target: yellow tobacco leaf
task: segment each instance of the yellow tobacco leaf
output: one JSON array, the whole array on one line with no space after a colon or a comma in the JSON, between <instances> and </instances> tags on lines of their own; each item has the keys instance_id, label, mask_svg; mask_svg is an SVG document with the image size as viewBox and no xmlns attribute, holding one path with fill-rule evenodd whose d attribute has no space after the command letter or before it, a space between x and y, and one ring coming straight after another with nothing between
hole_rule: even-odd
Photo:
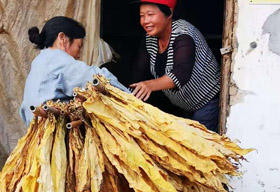
<instances>
[{"instance_id":1,"label":"yellow tobacco leaf","mask_svg":"<svg viewBox=\"0 0 280 192\"><path fill-rule=\"evenodd\" d=\"M20 179L28 172L29 172L31 164L34 158L33 154L35 154L31 152L36 152L36 146L39 138L38 137L40 124L39 126L37 122L33 120L30 124L27 133L24 137L20 139L16 147L11 154L7 160L0 174L0 178L1 182L0 185L0 191L15 191L17 187L18 188L20 189L21 188ZM44 122L41 121L41 126Z\"/></svg>"},{"instance_id":2,"label":"yellow tobacco leaf","mask_svg":"<svg viewBox=\"0 0 280 192\"><path fill-rule=\"evenodd\" d=\"M52 135L55 128L55 120L53 116L50 116L44 123L39 125L41 126L37 129L40 130L42 134L40 137L42 137L39 144L37 151L35 153L36 155L32 163L31 168L28 174L27 174L21 179L22 181L22 191L24 192L28 192L32 191L36 192L38 191L40 187L40 183L44 184L41 187L45 187L45 182L44 180L39 182L38 180L43 169L49 171L45 172L46 173L47 173L49 177L48 178L51 182L50 184L52 183L52 179L50 172L50 152L51 148L50 146L52 143ZM53 186L54 185L49 185L52 189ZM42 167L43 164L43 168Z\"/></svg>"},{"instance_id":3,"label":"yellow tobacco leaf","mask_svg":"<svg viewBox=\"0 0 280 192\"><path fill-rule=\"evenodd\" d=\"M75 127L69 131L69 139L68 146L69 144L68 155L68 161L66 177L66 191L69 192L75 192L76 190L76 179L78 174L79 162L80 157L84 146L83 141L84 140L80 132L79 128Z\"/></svg>"},{"instance_id":4,"label":"yellow tobacco leaf","mask_svg":"<svg viewBox=\"0 0 280 192\"><path fill-rule=\"evenodd\" d=\"M94 137L92 129L93 128L87 127L87 133L86 137L89 137L88 154L90 170L91 191L92 192L99 192L101 187L102 181L103 181L102 172L104 171L104 167L100 167L100 162L99 164L100 158L100 153L98 153L98 148L97 143L94 142ZM103 166L104 166L102 162L101 164Z\"/></svg>"},{"instance_id":5,"label":"yellow tobacco leaf","mask_svg":"<svg viewBox=\"0 0 280 192\"><path fill-rule=\"evenodd\" d=\"M132 166L128 165L124 162L123 162L119 156L120 152L122 151L120 146L114 138L99 121L98 119L97 119L93 116L91 116L92 123L98 134L100 138L102 145L104 151L107 157L113 165L117 168L118 172L122 173L130 184L128 185L136 191L154 192L157 191L157 190L153 184L149 179L149 178L144 177L146 178L141 177L141 174L139 169L137 170L133 170Z\"/></svg>"},{"instance_id":6,"label":"yellow tobacco leaf","mask_svg":"<svg viewBox=\"0 0 280 192\"><path fill-rule=\"evenodd\" d=\"M51 173L53 180L54 188L54 192L64 192L65 190L65 181L66 171L67 161L66 156L65 135L65 117L60 116L56 124L56 129L55 133L54 142L52 149L51 164Z\"/></svg>"},{"instance_id":7,"label":"yellow tobacco leaf","mask_svg":"<svg viewBox=\"0 0 280 192\"><path fill-rule=\"evenodd\" d=\"M49 114L49 115L48 119L49 123L45 124L45 132L41 142L37 153L37 157L39 161L40 170L40 174L37 180L39 184L38 192L39 191L47 191L51 192L54 191L54 187L53 180L51 172L51 167L50 163L51 157L52 146L54 134L56 122L56 120L54 116Z\"/></svg>"}]
</instances>

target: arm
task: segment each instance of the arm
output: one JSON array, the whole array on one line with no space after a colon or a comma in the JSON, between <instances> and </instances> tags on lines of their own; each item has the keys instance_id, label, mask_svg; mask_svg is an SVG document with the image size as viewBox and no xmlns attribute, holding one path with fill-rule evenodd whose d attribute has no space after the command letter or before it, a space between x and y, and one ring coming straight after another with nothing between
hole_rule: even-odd
<instances>
[{"instance_id":1,"label":"arm","mask_svg":"<svg viewBox=\"0 0 280 192\"><path fill-rule=\"evenodd\" d=\"M148 99L152 91L155 91L169 89L175 88L175 85L172 79L166 75L156 79L144 81L130 85L130 87L135 88L133 92L133 96L134 95L138 98L145 101Z\"/></svg>"},{"instance_id":2,"label":"arm","mask_svg":"<svg viewBox=\"0 0 280 192\"><path fill-rule=\"evenodd\" d=\"M62 74L62 77L60 82L61 88L64 94L68 96L72 96L73 92L73 88L77 87L81 87L85 86L88 81L92 81L93 79L93 75L98 74L102 75L106 78L110 79L110 84L124 91L129 92L126 87L125 87L118 81L116 77L105 68L100 69L99 67L93 66L89 66L87 65L83 62L75 60L73 60L73 62L68 65Z\"/></svg>"},{"instance_id":3,"label":"arm","mask_svg":"<svg viewBox=\"0 0 280 192\"><path fill-rule=\"evenodd\" d=\"M195 45L193 39L188 35L182 35L177 37L174 43L174 59L173 70L167 74L157 79L146 81L144 81L130 85L130 86L136 89L132 92L136 97L145 101L148 99L152 91L155 91L168 89L172 89L176 87L179 88L184 85L189 81L191 77L192 71L195 61Z\"/></svg>"},{"instance_id":4,"label":"arm","mask_svg":"<svg viewBox=\"0 0 280 192\"><path fill-rule=\"evenodd\" d=\"M167 75L173 80L176 85L176 87L180 89L183 86L190 80L195 62L195 45L193 39L188 35L182 35L178 37L177 37L173 45L174 51L174 59L173 70L168 73Z\"/></svg>"}]
</instances>

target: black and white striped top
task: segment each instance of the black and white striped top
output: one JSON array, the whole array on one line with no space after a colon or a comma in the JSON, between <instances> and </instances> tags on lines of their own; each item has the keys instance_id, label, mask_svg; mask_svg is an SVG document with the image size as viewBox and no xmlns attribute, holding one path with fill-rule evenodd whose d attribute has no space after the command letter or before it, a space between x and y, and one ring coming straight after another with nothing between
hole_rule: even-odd
<instances>
[{"instance_id":1,"label":"black and white striped top","mask_svg":"<svg viewBox=\"0 0 280 192\"><path fill-rule=\"evenodd\" d=\"M168 48L167 49L167 60L165 68L165 74L169 76L173 80L177 87L178 88L173 89L163 90L163 91L173 104L188 111L194 111L199 109L209 102L219 91L220 87L220 68L212 52L208 46L202 34L192 25L188 22L180 19L172 22L172 31ZM195 45L195 61L190 80L186 84L182 85L174 73L172 73L174 61L174 53L173 44L176 38L181 35L185 35L185 34L190 36L193 40ZM147 35L146 38L146 47L147 51L150 56L150 70L152 74L155 78L159 78L158 77L155 70L156 59L158 52L158 41L157 37L151 37Z\"/></svg>"}]
</instances>

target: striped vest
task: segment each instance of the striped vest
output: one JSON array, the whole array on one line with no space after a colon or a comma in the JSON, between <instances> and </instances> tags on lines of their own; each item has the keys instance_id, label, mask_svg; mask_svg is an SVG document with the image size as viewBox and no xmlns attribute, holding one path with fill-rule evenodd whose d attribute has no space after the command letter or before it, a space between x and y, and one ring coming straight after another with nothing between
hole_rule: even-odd
<instances>
[{"instance_id":1,"label":"striped vest","mask_svg":"<svg viewBox=\"0 0 280 192\"><path fill-rule=\"evenodd\" d=\"M168 89L163 91L173 104L188 111L194 111L199 109L209 102L218 92L220 88L220 68L212 52L208 46L202 34L192 25L188 22L180 19L172 22L172 31L168 48L167 49L167 61L165 69L165 74L169 76L173 80L177 87L177 89ZM191 77L189 81L185 85L181 85L180 83L172 72L173 66L173 44L177 36L184 34L191 36L194 41L195 45L195 62ZM158 37L151 37L147 35L146 38L146 47L148 52L150 56L150 68L152 75L156 78L158 78L155 71L155 64L156 58L158 51Z\"/></svg>"}]
</instances>

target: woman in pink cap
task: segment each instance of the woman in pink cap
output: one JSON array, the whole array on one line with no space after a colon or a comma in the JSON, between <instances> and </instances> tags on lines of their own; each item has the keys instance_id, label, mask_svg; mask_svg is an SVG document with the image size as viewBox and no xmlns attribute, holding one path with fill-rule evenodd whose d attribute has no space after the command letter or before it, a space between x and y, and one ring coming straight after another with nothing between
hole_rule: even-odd
<instances>
[{"instance_id":1,"label":"woman in pink cap","mask_svg":"<svg viewBox=\"0 0 280 192\"><path fill-rule=\"evenodd\" d=\"M146 32L146 37L135 64L135 73L133 76L135 83L129 86L134 89L133 94L138 98L146 101L152 92L162 90L172 103L177 106L192 114L190 118L198 121L203 124L209 129L218 133L219 101L220 79L220 68L212 52L208 46L202 34L190 23L182 19L174 20L173 16L173 12L176 4L176 0L140 0L140 23ZM155 79L149 80L143 79L148 69Z\"/></svg>"}]
</instances>

